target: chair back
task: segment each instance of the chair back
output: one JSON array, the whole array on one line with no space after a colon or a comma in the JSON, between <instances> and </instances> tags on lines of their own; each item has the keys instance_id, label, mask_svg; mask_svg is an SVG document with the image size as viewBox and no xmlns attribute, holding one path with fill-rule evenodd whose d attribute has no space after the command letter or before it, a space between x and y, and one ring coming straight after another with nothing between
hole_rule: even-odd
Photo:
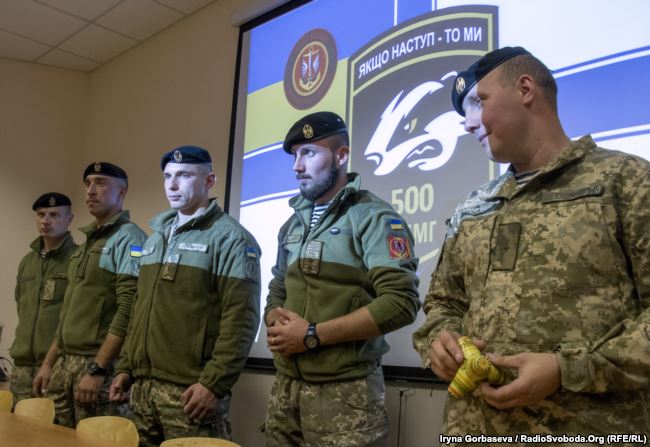
<instances>
[{"instance_id":1,"label":"chair back","mask_svg":"<svg viewBox=\"0 0 650 447\"><path fill-rule=\"evenodd\" d=\"M159 447L241 447L240 445L230 441L221 439L200 437L190 437L186 438L180 438L168 440L161 443Z\"/></svg>"},{"instance_id":2,"label":"chair back","mask_svg":"<svg viewBox=\"0 0 650 447\"><path fill-rule=\"evenodd\" d=\"M46 398L30 398L26 399L20 400L15 404L14 413L17 415L30 417L46 423L53 423L55 415L54 403L52 399Z\"/></svg>"},{"instance_id":3,"label":"chair back","mask_svg":"<svg viewBox=\"0 0 650 447\"><path fill-rule=\"evenodd\" d=\"M0 390L0 412L11 412L13 399L13 395L14 394L9 391L4 390Z\"/></svg>"},{"instance_id":4,"label":"chair back","mask_svg":"<svg viewBox=\"0 0 650 447\"><path fill-rule=\"evenodd\" d=\"M121 443L130 447L138 447L139 439L137 429L133 422L128 419L116 416L97 416L84 419L78 422L76 429L78 434L85 436L90 436L109 440Z\"/></svg>"}]
</instances>

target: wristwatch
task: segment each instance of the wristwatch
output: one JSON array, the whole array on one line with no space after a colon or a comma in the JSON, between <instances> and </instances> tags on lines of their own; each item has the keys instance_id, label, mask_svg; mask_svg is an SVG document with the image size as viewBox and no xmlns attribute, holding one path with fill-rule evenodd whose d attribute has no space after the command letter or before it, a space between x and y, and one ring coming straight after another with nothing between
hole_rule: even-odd
<instances>
[{"instance_id":1,"label":"wristwatch","mask_svg":"<svg viewBox=\"0 0 650 447\"><path fill-rule=\"evenodd\" d=\"M310 323L308 327L307 331L304 337L303 342L305 346L308 350L313 350L319 347L320 343L320 340L316 332L316 323Z\"/></svg>"},{"instance_id":2,"label":"wristwatch","mask_svg":"<svg viewBox=\"0 0 650 447\"><path fill-rule=\"evenodd\" d=\"M107 374L107 369L101 367L97 362L93 361L94 362L89 363L87 367L87 371L90 376L96 376L100 375L103 376Z\"/></svg>"}]
</instances>

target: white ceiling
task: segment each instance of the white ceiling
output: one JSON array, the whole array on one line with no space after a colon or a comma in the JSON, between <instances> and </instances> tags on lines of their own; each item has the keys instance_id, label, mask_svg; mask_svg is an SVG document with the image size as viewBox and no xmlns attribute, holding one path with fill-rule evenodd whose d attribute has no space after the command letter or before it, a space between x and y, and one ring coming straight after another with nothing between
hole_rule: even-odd
<instances>
[{"instance_id":1,"label":"white ceiling","mask_svg":"<svg viewBox=\"0 0 650 447\"><path fill-rule=\"evenodd\" d=\"M43 64L89 72L178 21L215 0L0 0L0 57Z\"/></svg>"}]
</instances>

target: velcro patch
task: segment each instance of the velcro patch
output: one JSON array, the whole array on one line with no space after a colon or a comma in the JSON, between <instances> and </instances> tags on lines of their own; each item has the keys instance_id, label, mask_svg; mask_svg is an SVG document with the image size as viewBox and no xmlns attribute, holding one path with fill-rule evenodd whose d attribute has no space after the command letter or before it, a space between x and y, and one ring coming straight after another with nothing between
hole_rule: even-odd
<instances>
[{"instance_id":1,"label":"velcro patch","mask_svg":"<svg viewBox=\"0 0 650 447\"><path fill-rule=\"evenodd\" d=\"M391 219L389 224L391 230L399 231L400 230L404 230L404 225L402 220L398 219Z\"/></svg>"},{"instance_id":2,"label":"velcro patch","mask_svg":"<svg viewBox=\"0 0 650 447\"><path fill-rule=\"evenodd\" d=\"M142 255L142 246L136 245L130 245L130 256L133 257L141 257Z\"/></svg>"},{"instance_id":3,"label":"velcro patch","mask_svg":"<svg viewBox=\"0 0 650 447\"><path fill-rule=\"evenodd\" d=\"M388 236L388 242L390 257L395 259L400 258L410 258L411 254L410 243L406 237L392 236Z\"/></svg>"},{"instance_id":4,"label":"velcro patch","mask_svg":"<svg viewBox=\"0 0 650 447\"><path fill-rule=\"evenodd\" d=\"M204 244L194 243L180 243L178 246L179 251L180 250L198 252L206 253L208 249L208 245Z\"/></svg>"}]
</instances>

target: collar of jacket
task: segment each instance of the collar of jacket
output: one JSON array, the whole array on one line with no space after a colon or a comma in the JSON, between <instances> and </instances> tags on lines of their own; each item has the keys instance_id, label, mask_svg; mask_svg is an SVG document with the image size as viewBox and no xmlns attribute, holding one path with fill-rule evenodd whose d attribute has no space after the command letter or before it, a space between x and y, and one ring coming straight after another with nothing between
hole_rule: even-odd
<instances>
[{"instance_id":1,"label":"collar of jacket","mask_svg":"<svg viewBox=\"0 0 650 447\"><path fill-rule=\"evenodd\" d=\"M178 230L191 228L195 226L199 226L204 222L218 214L223 213L216 199L213 198L209 200L209 205L204 214L192 219L183 225L178 227ZM150 226L153 230L162 234L165 234L166 229L171 226L178 213L178 211L174 209L170 209L159 214L150 221Z\"/></svg>"},{"instance_id":2,"label":"collar of jacket","mask_svg":"<svg viewBox=\"0 0 650 447\"><path fill-rule=\"evenodd\" d=\"M347 173L348 182L336 195L332 200L332 204L343 201L352 194L357 192L360 190L361 182L359 173ZM289 203L296 211L302 209L307 208L311 209L315 203L308 200L300 194L290 199Z\"/></svg>"},{"instance_id":3,"label":"collar of jacket","mask_svg":"<svg viewBox=\"0 0 650 447\"><path fill-rule=\"evenodd\" d=\"M558 170L581 159L597 146L590 135L586 135L573 142L553 160L541 168L528 182L525 187L519 188L516 183L514 176L514 171L511 165L504 175L508 177L502 184L498 191L488 199L495 201L503 199L509 199L518 194L539 179L544 177L547 174Z\"/></svg>"},{"instance_id":4,"label":"collar of jacket","mask_svg":"<svg viewBox=\"0 0 650 447\"><path fill-rule=\"evenodd\" d=\"M58 247L48 252L48 255L53 255L62 249L74 243L70 232L69 231L65 234L64 238ZM31 249L40 254L41 250L43 246L43 240L41 235L31 242L30 247Z\"/></svg>"},{"instance_id":5,"label":"collar of jacket","mask_svg":"<svg viewBox=\"0 0 650 447\"><path fill-rule=\"evenodd\" d=\"M116 226L121 226L122 224L130 222L130 215L128 210L124 210L114 216L108 221L98 228L96 226L96 221L93 222L85 226L79 228L80 231L84 233L88 237L90 237L97 233L107 230Z\"/></svg>"}]
</instances>

